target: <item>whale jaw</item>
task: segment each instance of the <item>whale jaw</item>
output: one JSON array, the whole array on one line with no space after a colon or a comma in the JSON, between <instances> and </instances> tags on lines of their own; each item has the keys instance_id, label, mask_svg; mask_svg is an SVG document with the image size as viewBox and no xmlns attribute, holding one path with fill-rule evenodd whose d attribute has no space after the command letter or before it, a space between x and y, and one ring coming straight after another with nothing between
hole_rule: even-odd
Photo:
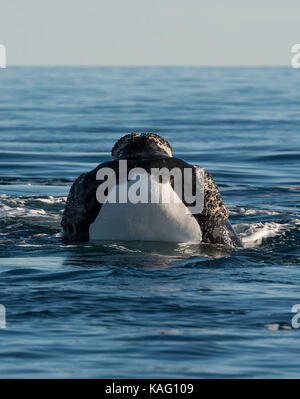
<instances>
[{"instance_id":1,"label":"whale jaw","mask_svg":"<svg viewBox=\"0 0 300 399\"><path fill-rule=\"evenodd\" d=\"M152 202L144 203L113 203L105 202L96 218L89 228L89 234L90 240L130 240L153 241L180 242L190 242L197 243L201 242L202 236L200 226L194 217L183 203L177 196L169 183L167 188L174 197L169 197L175 199L169 203L164 203L157 201L157 203L153 203L153 191L152 194ZM117 184L116 191L120 189ZM157 187L156 192L159 192Z\"/></svg>"}]
</instances>

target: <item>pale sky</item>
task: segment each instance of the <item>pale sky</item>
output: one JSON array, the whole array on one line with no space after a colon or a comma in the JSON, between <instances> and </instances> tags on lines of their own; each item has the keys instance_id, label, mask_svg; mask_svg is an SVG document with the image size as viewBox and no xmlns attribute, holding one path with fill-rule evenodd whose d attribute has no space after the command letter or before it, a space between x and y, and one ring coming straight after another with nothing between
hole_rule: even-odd
<instances>
[{"instance_id":1,"label":"pale sky","mask_svg":"<svg viewBox=\"0 0 300 399\"><path fill-rule=\"evenodd\" d=\"M290 65L292 44L300 43L300 0L140 0L0 0L0 43L6 46L7 65L242 65Z\"/></svg>"}]
</instances>

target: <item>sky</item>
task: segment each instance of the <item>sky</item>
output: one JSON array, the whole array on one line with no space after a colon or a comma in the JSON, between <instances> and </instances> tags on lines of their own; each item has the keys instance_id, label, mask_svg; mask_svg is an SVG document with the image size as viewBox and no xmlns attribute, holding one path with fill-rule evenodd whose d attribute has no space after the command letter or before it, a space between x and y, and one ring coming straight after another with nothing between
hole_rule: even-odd
<instances>
[{"instance_id":1,"label":"sky","mask_svg":"<svg viewBox=\"0 0 300 399\"><path fill-rule=\"evenodd\" d=\"M135 0L0 0L0 43L6 46L7 65L209 65L290 65L292 44L300 43L300 0L292 0Z\"/></svg>"}]
</instances>

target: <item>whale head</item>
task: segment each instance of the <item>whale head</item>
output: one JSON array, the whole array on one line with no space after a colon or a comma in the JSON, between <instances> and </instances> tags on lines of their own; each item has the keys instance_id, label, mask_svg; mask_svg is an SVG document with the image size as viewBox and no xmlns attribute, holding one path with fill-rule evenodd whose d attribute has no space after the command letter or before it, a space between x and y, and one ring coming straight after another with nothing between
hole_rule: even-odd
<instances>
[{"instance_id":1,"label":"whale head","mask_svg":"<svg viewBox=\"0 0 300 399\"><path fill-rule=\"evenodd\" d=\"M117 141L112 149L112 158L145 158L153 156L159 156L172 157L172 149L170 145L167 140L158 135L154 133L132 133L126 135L122 137Z\"/></svg>"}]
</instances>

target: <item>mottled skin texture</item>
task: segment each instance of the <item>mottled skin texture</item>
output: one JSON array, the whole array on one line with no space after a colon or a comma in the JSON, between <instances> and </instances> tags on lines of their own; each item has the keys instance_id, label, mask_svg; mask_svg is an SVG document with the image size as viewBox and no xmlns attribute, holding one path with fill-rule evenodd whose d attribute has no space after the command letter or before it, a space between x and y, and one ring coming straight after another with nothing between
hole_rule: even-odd
<instances>
[{"instance_id":1,"label":"mottled skin texture","mask_svg":"<svg viewBox=\"0 0 300 399\"><path fill-rule=\"evenodd\" d=\"M235 247L242 247L242 243L235 232L228 219L228 211L215 182L209 172L205 171L204 174L204 209L201 214L195 215L202 230L202 242L223 244ZM199 167L198 165L193 167Z\"/></svg>"},{"instance_id":2,"label":"mottled skin texture","mask_svg":"<svg viewBox=\"0 0 300 399\"><path fill-rule=\"evenodd\" d=\"M135 133L131 133L124 136L117 141L112 149L112 157L116 159L125 157L128 158L134 157L135 158L140 157L141 159L143 153L145 153L145 149L150 153L160 153L163 155L172 156L172 149L170 145L167 140L158 135L154 133L143 133L139 134Z\"/></svg>"},{"instance_id":3,"label":"mottled skin texture","mask_svg":"<svg viewBox=\"0 0 300 399\"><path fill-rule=\"evenodd\" d=\"M127 159L127 165L128 173L132 168L140 167L150 172L151 168L161 168L165 167L169 169L178 168L182 170L188 168L192 168L193 184L194 188L197 170L203 169L197 165L192 166L180 159L172 157L172 151L171 147L167 141L154 133L139 135L135 133L134 134L125 136L118 141L113 148L112 154L116 159L99 165L91 172L80 175L75 181L71 187L63 215L61 224L63 228L63 235L65 239L72 241L89 241L89 225L93 223L101 209L101 205L96 198L96 193L98 186L104 181L96 180L96 175L99 169L105 167L109 167L115 170L118 180L119 163L119 159ZM228 219L228 211L219 192L218 188L211 175L206 171L204 171L204 208L201 214L194 215L200 226L202 233L202 242L221 244L233 247L242 247L241 242L232 227ZM171 176L171 184L174 189L174 182ZM183 198L182 193L178 193Z\"/></svg>"}]
</instances>

